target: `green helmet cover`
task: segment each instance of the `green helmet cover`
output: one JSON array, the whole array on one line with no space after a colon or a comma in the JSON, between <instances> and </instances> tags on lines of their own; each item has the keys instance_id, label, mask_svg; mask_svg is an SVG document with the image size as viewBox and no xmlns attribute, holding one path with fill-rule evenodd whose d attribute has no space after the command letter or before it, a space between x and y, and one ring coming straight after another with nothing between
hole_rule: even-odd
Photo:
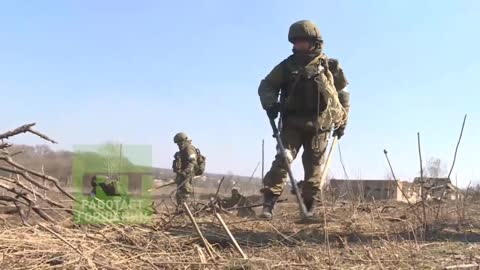
<instances>
[{"instance_id":1,"label":"green helmet cover","mask_svg":"<svg viewBox=\"0 0 480 270\"><path fill-rule=\"evenodd\" d=\"M296 22L291 25L289 29L288 38L289 42L293 43L296 39L306 39L310 40L321 41L322 39L321 34L319 29L312 21L308 20L302 20Z\"/></svg>"},{"instance_id":2,"label":"green helmet cover","mask_svg":"<svg viewBox=\"0 0 480 270\"><path fill-rule=\"evenodd\" d=\"M181 132L179 133L177 133L174 137L174 143L181 143L188 140L188 136L185 133Z\"/></svg>"}]
</instances>

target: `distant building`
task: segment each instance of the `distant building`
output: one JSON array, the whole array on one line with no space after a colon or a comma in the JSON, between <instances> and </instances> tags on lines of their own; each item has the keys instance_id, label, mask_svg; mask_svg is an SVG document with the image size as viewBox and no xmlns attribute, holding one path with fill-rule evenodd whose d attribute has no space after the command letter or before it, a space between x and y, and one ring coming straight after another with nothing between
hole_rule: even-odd
<instances>
[{"instance_id":1,"label":"distant building","mask_svg":"<svg viewBox=\"0 0 480 270\"><path fill-rule=\"evenodd\" d=\"M451 180L448 178L420 177L415 177L413 183L417 186L424 186L427 195L427 199L431 199L452 200L462 199L464 195L462 191L459 188L452 184Z\"/></svg>"},{"instance_id":2,"label":"distant building","mask_svg":"<svg viewBox=\"0 0 480 270\"><path fill-rule=\"evenodd\" d=\"M330 179L329 187L333 196L339 199L348 200L355 200L370 201L374 200L378 201L383 200L390 200L407 202L407 198L411 203L417 201L419 192L412 183L404 181L399 181L397 185L396 180L356 180L334 179Z\"/></svg>"},{"instance_id":3,"label":"distant building","mask_svg":"<svg viewBox=\"0 0 480 270\"><path fill-rule=\"evenodd\" d=\"M418 177L412 182L403 181L387 180L359 180L331 179L329 185L331 195L342 200L351 200L372 201L373 199L377 201L382 200L390 200L414 203L421 200L421 187L424 186L427 200L437 199L438 200L454 200L463 198L463 192L457 187L452 184L449 178L434 178L424 177L422 182L422 178Z\"/></svg>"}]
</instances>

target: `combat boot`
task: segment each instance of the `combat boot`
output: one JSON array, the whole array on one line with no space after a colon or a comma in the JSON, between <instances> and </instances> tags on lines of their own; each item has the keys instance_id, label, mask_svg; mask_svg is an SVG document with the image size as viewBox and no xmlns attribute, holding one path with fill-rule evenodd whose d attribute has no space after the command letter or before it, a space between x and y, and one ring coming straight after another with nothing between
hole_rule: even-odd
<instances>
[{"instance_id":1,"label":"combat boot","mask_svg":"<svg viewBox=\"0 0 480 270\"><path fill-rule=\"evenodd\" d=\"M176 213L183 213L184 209L183 203L187 203L187 204L190 208L190 194L186 193L177 193L176 196L176 200L177 204Z\"/></svg>"},{"instance_id":2,"label":"combat boot","mask_svg":"<svg viewBox=\"0 0 480 270\"><path fill-rule=\"evenodd\" d=\"M273 218L273 210L276 202L279 196L274 194L270 191L269 190L264 192L264 200L262 213L259 218L263 218L269 220Z\"/></svg>"},{"instance_id":3,"label":"combat boot","mask_svg":"<svg viewBox=\"0 0 480 270\"><path fill-rule=\"evenodd\" d=\"M307 217L310 218L314 216L314 212L317 202L314 198L310 199L304 199L304 204L306 208L307 212Z\"/></svg>"}]
</instances>

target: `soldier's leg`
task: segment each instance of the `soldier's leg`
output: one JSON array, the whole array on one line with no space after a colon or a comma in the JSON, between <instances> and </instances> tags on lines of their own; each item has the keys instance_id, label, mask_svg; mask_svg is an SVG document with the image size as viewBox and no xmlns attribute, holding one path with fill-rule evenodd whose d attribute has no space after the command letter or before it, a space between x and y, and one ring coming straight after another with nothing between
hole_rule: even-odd
<instances>
[{"instance_id":1,"label":"soldier's leg","mask_svg":"<svg viewBox=\"0 0 480 270\"><path fill-rule=\"evenodd\" d=\"M263 181L264 187L263 191L264 195L264 209L262 216L266 218L271 218L272 210L277 199L281 194L284 188L284 184L288 177L287 165L286 165L277 145L277 153L270 169L265 176ZM302 143L300 134L297 129L284 126L281 133L281 139L287 153L292 162L297 155Z\"/></svg>"},{"instance_id":2,"label":"soldier's leg","mask_svg":"<svg viewBox=\"0 0 480 270\"><path fill-rule=\"evenodd\" d=\"M283 190L284 184L288 177L287 166L284 162L283 156L282 156L277 145L277 153L275 156L275 160L273 161L270 169L265 176L263 183L266 188L276 195L281 195ZM288 156L290 157L292 162L295 159L302 144L301 138L300 134L297 129L291 128L284 126L281 135L281 139L286 151Z\"/></svg>"},{"instance_id":3,"label":"soldier's leg","mask_svg":"<svg viewBox=\"0 0 480 270\"><path fill-rule=\"evenodd\" d=\"M176 196L177 205L180 206L183 202L187 202L189 198L192 191L191 182L191 178L189 177L185 177L177 176L176 181L177 185Z\"/></svg>"},{"instance_id":4,"label":"soldier's leg","mask_svg":"<svg viewBox=\"0 0 480 270\"><path fill-rule=\"evenodd\" d=\"M186 195L187 193L187 197L191 197L193 193L193 176L188 176L185 182L184 188L185 190Z\"/></svg>"},{"instance_id":5,"label":"soldier's leg","mask_svg":"<svg viewBox=\"0 0 480 270\"><path fill-rule=\"evenodd\" d=\"M303 141L304 151L302 157L303 167L304 165L305 180L302 186L302 196L306 207L309 212L312 211L315 203L315 199L320 192L320 180L323 170L326 149L328 144L328 132L321 132L316 139L315 133L309 134L310 133L304 134ZM313 143L315 139L317 143Z\"/></svg>"}]
</instances>

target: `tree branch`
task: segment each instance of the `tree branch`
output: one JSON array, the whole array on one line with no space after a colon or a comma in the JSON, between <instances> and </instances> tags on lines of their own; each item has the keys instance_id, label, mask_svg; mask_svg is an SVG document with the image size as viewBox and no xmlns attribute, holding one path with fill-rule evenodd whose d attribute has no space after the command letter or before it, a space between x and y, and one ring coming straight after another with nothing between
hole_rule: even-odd
<instances>
[{"instance_id":1,"label":"tree branch","mask_svg":"<svg viewBox=\"0 0 480 270\"><path fill-rule=\"evenodd\" d=\"M55 178L50 176L25 167L20 164L15 162L11 157L0 156L0 160L4 160L5 161L16 168L29 173L43 179L45 179L51 182L53 182L57 189L61 191L64 195L75 201L77 200L70 194L61 187L58 179ZM19 173L24 177L25 173ZM37 182L32 179L34 183L35 184ZM41 185L37 183L39 187L41 186ZM46 190L50 190L49 189L45 187Z\"/></svg>"},{"instance_id":2,"label":"tree branch","mask_svg":"<svg viewBox=\"0 0 480 270\"><path fill-rule=\"evenodd\" d=\"M51 142L56 144L57 142L45 135L39 132L32 129L32 127L37 123L29 123L31 124L26 124L15 129L11 131L8 131L2 134L0 134L0 139L7 139L10 137L23 133L29 132L38 136L43 139Z\"/></svg>"}]
</instances>

